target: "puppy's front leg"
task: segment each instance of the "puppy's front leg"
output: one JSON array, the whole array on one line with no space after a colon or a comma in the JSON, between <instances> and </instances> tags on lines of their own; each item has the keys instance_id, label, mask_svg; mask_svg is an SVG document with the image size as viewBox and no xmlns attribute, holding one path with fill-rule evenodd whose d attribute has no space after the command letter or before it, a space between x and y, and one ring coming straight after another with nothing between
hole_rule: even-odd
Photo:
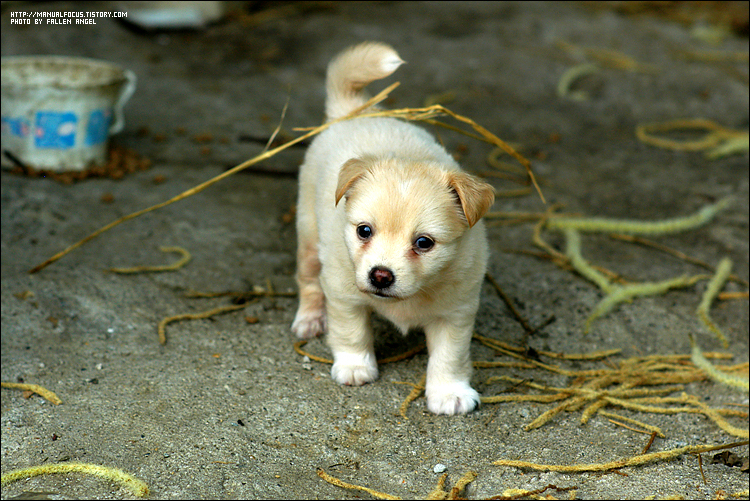
<instances>
[{"instance_id":1,"label":"puppy's front leg","mask_svg":"<svg viewBox=\"0 0 750 501\"><path fill-rule=\"evenodd\" d=\"M326 304L328 326L327 341L333 353L334 363L331 372L333 379L340 384L358 386L375 380L378 376L378 372L374 349L374 343L369 310L366 306L348 304L344 302L329 299Z\"/></svg>"},{"instance_id":2,"label":"puppy's front leg","mask_svg":"<svg viewBox=\"0 0 750 501\"><path fill-rule=\"evenodd\" d=\"M425 331L429 356L425 391L428 409L435 414L446 414L450 415L467 413L474 409L479 402L479 395L470 385L470 380L472 369L469 351L473 327L473 321L467 325L456 325L444 320L440 320L425 326Z\"/></svg>"}]
</instances>

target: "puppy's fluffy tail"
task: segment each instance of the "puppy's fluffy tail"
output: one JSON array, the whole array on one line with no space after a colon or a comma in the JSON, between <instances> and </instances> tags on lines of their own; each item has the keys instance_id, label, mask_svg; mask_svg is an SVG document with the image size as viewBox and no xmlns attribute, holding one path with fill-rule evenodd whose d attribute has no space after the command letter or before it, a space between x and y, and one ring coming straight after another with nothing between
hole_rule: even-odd
<instances>
[{"instance_id":1,"label":"puppy's fluffy tail","mask_svg":"<svg viewBox=\"0 0 750 501\"><path fill-rule=\"evenodd\" d=\"M392 74L400 65L404 63L393 48L386 44L371 42L367 42L346 49L332 60L328 67L326 85L327 94L326 105L326 113L328 120L335 119L346 115L366 103L368 98L362 89L372 81L384 78Z\"/></svg>"}]
</instances>

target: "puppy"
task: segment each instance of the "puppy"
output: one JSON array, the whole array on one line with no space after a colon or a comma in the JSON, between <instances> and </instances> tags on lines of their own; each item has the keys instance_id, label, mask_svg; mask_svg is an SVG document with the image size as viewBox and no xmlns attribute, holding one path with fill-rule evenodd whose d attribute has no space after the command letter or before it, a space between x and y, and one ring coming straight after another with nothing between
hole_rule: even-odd
<instances>
[{"instance_id":1,"label":"puppy","mask_svg":"<svg viewBox=\"0 0 750 501\"><path fill-rule=\"evenodd\" d=\"M437 414L462 414L475 409L480 396L469 384L472 369L469 351L482 282L488 258L488 246L481 218L494 202L494 188L461 170L452 157L427 132L412 124L390 118L359 118L333 124L312 141L300 170L297 217L299 306L292 328L299 338L311 338L327 331L327 341L334 355L332 378L340 384L358 386L375 380L378 375L370 316L373 310L395 324L405 334L412 326L424 328L429 355L425 390L428 409ZM404 62L390 46L378 43L365 43L348 49L332 60L328 67L326 113L329 121L351 113L368 101L362 90L369 82L389 76Z\"/></svg>"}]
</instances>

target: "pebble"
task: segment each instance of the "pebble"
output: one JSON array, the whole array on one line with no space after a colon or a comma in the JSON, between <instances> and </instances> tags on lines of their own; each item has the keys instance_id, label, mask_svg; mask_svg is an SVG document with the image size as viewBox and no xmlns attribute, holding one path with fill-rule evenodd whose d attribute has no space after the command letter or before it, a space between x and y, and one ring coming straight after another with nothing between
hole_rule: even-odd
<instances>
[{"instance_id":1,"label":"pebble","mask_svg":"<svg viewBox=\"0 0 750 501\"><path fill-rule=\"evenodd\" d=\"M434 466L433 471L435 473L442 473L447 469L446 465L439 463Z\"/></svg>"}]
</instances>

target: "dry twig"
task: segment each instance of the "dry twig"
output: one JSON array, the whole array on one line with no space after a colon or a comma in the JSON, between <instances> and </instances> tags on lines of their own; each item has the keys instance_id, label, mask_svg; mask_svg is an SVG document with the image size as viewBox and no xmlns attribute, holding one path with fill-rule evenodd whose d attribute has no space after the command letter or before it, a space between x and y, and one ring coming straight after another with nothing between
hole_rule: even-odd
<instances>
[{"instance_id":1,"label":"dry twig","mask_svg":"<svg viewBox=\"0 0 750 501\"><path fill-rule=\"evenodd\" d=\"M93 475L113 481L120 484L138 497L144 497L148 495L149 491L148 486L142 481L117 468L106 467L94 464L80 463L59 463L55 464L47 464L13 471L7 474L2 475L2 485L4 486L18 480L46 474L69 473L83 473Z\"/></svg>"}]
</instances>

